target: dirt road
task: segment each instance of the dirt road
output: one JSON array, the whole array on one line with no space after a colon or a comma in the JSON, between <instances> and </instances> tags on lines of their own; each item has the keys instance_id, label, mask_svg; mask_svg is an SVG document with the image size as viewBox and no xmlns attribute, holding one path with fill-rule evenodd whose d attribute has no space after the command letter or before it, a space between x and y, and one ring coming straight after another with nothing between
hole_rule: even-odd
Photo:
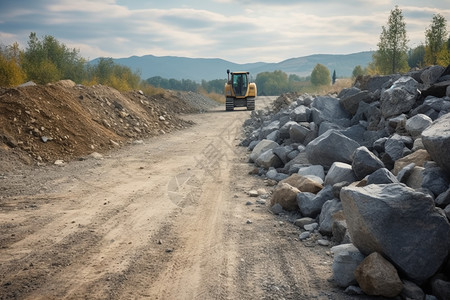
<instances>
[{"instance_id":1,"label":"dirt road","mask_svg":"<svg viewBox=\"0 0 450 300\"><path fill-rule=\"evenodd\" d=\"M51 165L31 170L21 169L0 176L0 299L350 299L330 282L332 258L326 254L329 249L318 246L309 247L298 240L299 229L269 212L266 206L257 203L246 194L249 190L263 188L271 192L262 179L247 174L253 167L247 163L247 150L238 146L242 123L250 114L246 111L225 112L222 107L210 113L188 116L198 124L191 128L130 145L101 159L90 158L59 166ZM269 98L259 97L257 106L269 102Z\"/></svg>"}]
</instances>

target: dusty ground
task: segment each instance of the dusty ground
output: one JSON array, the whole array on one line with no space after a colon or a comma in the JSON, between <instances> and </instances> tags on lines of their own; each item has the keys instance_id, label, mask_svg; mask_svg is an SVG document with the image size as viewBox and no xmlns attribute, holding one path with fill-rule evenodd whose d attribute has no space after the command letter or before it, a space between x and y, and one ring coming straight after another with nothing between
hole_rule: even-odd
<instances>
[{"instance_id":1,"label":"dusty ground","mask_svg":"<svg viewBox=\"0 0 450 300\"><path fill-rule=\"evenodd\" d=\"M5 171L0 178L0 299L352 299L330 282L332 258L326 253L330 249L298 242L299 229L281 217L272 215L265 205L256 204L255 199L247 195L248 190L263 188L270 192L272 188L265 185L263 180L248 174L253 167L247 163L247 150L237 146L240 140L242 122L250 115L247 111L225 112L222 106L209 113L185 116L197 124L188 129L144 140L144 144L130 144L110 152L101 159L90 158L61 165L25 166ZM260 97L256 105L266 105L271 99Z\"/></svg>"}]
</instances>

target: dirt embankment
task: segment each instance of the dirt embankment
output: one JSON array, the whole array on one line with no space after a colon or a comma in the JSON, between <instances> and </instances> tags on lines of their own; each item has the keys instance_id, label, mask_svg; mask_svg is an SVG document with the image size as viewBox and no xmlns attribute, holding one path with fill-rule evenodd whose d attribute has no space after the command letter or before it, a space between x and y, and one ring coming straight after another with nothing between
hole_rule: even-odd
<instances>
[{"instance_id":1,"label":"dirt embankment","mask_svg":"<svg viewBox=\"0 0 450 300\"><path fill-rule=\"evenodd\" d=\"M41 163L52 163L56 160L69 160L85 156L93 152L103 152L130 142L184 128L193 124L180 118L180 114L198 112L215 105L213 101L198 95L170 91L154 96L147 96L138 91L123 93L107 86L97 85L90 87L75 84L70 81L62 81L51 85L36 85L14 88L0 88L0 165L0 173L14 167L10 161L20 161L26 164ZM197 101L191 101L193 97Z\"/></svg>"}]
</instances>

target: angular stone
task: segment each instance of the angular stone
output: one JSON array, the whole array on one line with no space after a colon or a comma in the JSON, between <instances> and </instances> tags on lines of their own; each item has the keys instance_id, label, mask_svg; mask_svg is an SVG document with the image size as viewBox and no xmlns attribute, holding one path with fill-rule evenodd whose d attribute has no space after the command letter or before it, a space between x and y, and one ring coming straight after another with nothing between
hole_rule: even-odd
<instances>
[{"instance_id":1,"label":"angular stone","mask_svg":"<svg viewBox=\"0 0 450 300\"><path fill-rule=\"evenodd\" d=\"M306 147L306 153L309 163L321 165L325 167L330 167L335 162L352 163L352 155L356 149L360 146L356 141L352 140L335 130L330 130L309 143Z\"/></svg>"},{"instance_id":2,"label":"angular stone","mask_svg":"<svg viewBox=\"0 0 450 300\"><path fill-rule=\"evenodd\" d=\"M391 159L391 160L395 162L397 160L403 157L405 146L404 139L403 141L402 137L397 134L394 134L394 135L386 140L384 148L385 152Z\"/></svg>"},{"instance_id":3,"label":"angular stone","mask_svg":"<svg viewBox=\"0 0 450 300\"><path fill-rule=\"evenodd\" d=\"M370 151L365 147L363 146L356 149L353 156L352 168L356 176L356 179L361 180L366 176L371 174L377 170L384 167L383 162Z\"/></svg>"},{"instance_id":4,"label":"angular stone","mask_svg":"<svg viewBox=\"0 0 450 300\"><path fill-rule=\"evenodd\" d=\"M279 144L273 141L264 139L265 140L260 141L253 149L251 154L250 155L250 160L251 162L255 162L258 157L264 152L270 149L275 149L273 148L279 147Z\"/></svg>"},{"instance_id":5,"label":"angular stone","mask_svg":"<svg viewBox=\"0 0 450 300\"><path fill-rule=\"evenodd\" d=\"M412 282L407 280L402 280L403 284L403 289L400 295L402 299L420 300L424 300L425 294L421 288L419 286Z\"/></svg>"},{"instance_id":6,"label":"angular stone","mask_svg":"<svg viewBox=\"0 0 450 300\"><path fill-rule=\"evenodd\" d=\"M300 210L303 216L308 217L316 217L321 211L322 207L326 201L333 199L333 193L332 186L327 186L315 195L315 194L311 193L301 193L297 194L297 203Z\"/></svg>"},{"instance_id":7,"label":"angular stone","mask_svg":"<svg viewBox=\"0 0 450 300\"><path fill-rule=\"evenodd\" d=\"M374 184L363 187L346 187L341 190L341 198L347 222L349 232L356 247L363 253L367 255L373 252L378 252L391 261L408 278L420 284L432 276L439 268L447 256L450 245L450 225L444 216L439 212L430 196L420 193L401 184L385 184L379 185Z\"/></svg>"},{"instance_id":8,"label":"angular stone","mask_svg":"<svg viewBox=\"0 0 450 300\"><path fill-rule=\"evenodd\" d=\"M358 93L340 98L340 102L341 104L345 109L347 111L353 115L357 112L360 102L372 103L373 99L373 94L366 90L364 91L359 91Z\"/></svg>"},{"instance_id":9,"label":"angular stone","mask_svg":"<svg viewBox=\"0 0 450 300\"><path fill-rule=\"evenodd\" d=\"M415 103L418 96L418 82L411 77L407 76L402 76L388 89L382 92L381 97L381 109L382 115L386 118L404 113L409 112Z\"/></svg>"},{"instance_id":10,"label":"angular stone","mask_svg":"<svg viewBox=\"0 0 450 300\"><path fill-rule=\"evenodd\" d=\"M406 183L410 176L413 172L414 171L415 163L411 163L407 165L400 170L397 175L397 179L399 182L407 184Z\"/></svg>"},{"instance_id":11,"label":"angular stone","mask_svg":"<svg viewBox=\"0 0 450 300\"><path fill-rule=\"evenodd\" d=\"M342 202L337 199L333 199L325 202L322 208L321 212L319 216L319 226L320 224L319 230L322 234L329 235L333 234L332 233L332 225L334 221L334 220L333 216L340 211L342 211Z\"/></svg>"},{"instance_id":12,"label":"angular stone","mask_svg":"<svg viewBox=\"0 0 450 300\"><path fill-rule=\"evenodd\" d=\"M291 119L297 122L309 122L309 121L311 113L311 109L303 105L300 105L293 110L291 111L290 116Z\"/></svg>"},{"instance_id":13,"label":"angular stone","mask_svg":"<svg viewBox=\"0 0 450 300\"><path fill-rule=\"evenodd\" d=\"M355 272L355 277L359 285L365 293L369 295L389 297L390 298L394 297L400 294L403 289L403 284L398 275L397 271L383 256L376 252L374 252L366 257L356 269Z\"/></svg>"},{"instance_id":14,"label":"angular stone","mask_svg":"<svg viewBox=\"0 0 450 300\"><path fill-rule=\"evenodd\" d=\"M299 191L304 192L308 192L316 194L317 193L323 188L322 184L319 183L306 177L302 176L298 174L292 174L291 176L279 182L282 183L286 183L298 189Z\"/></svg>"},{"instance_id":15,"label":"angular stone","mask_svg":"<svg viewBox=\"0 0 450 300\"><path fill-rule=\"evenodd\" d=\"M270 204L272 206L278 203L282 206L282 208L289 211L293 211L298 209L296 198L298 193L300 192L298 189L286 183L282 183L280 182L275 189L272 196Z\"/></svg>"},{"instance_id":16,"label":"angular stone","mask_svg":"<svg viewBox=\"0 0 450 300\"><path fill-rule=\"evenodd\" d=\"M279 120L275 120L270 123L262 128L261 130L260 137L262 138L266 138L267 136L268 135L274 131L279 129L280 128L280 124Z\"/></svg>"},{"instance_id":17,"label":"angular stone","mask_svg":"<svg viewBox=\"0 0 450 300\"><path fill-rule=\"evenodd\" d=\"M362 90L367 90L374 93L381 90L387 83L393 79L398 79L399 75L386 75L382 76L370 76L361 82L357 82L361 85L358 87Z\"/></svg>"},{"instance_id":18,"label":"angular stone","mask_svg":"<svg viewBox=\"0 0 450 300\"><path fill-rule=\"evenodd\" d=\"M284 210L282 206L278 203L274 204L276 205L271 206L270 210L276 215L281 214Z\"/></svg>"},{"instance_id":19,"label":"angular stone","mask_svg":"<svg viewBox=\"0 0 450 300\"><path fill-rule=\"evenodd\" d=\"M290 138L293 142L302 143L304 142L306 138L311 132L311 130L305 127L298 124L292 124L289 130L289 134Z\"/></svg>"},{"instance_id":20,"label":"angular stone","mask_svg":"<svg viewBox=\"0 0 450 300\"><path fill-rule=\"evenodd\" d=\"M432 280L431 284L432 290L433 295L437 297L439 300L444 299L450 299L450 282L446 281L441 278L437 278Z\"/></svg>"},{"instance_id":21,"label":"angular stone","mask_svg":"<svg viewBox=\"0 0 450 300\"><path fill-rule=\"evenodd\" d=\"M420 137L422 132L429 126L432 124L432 119L426 115L422 114L417 114L406 121L406 123L405 128L410 135L414 138Z\"/></svg>"},{"instance_id":22,"label":"angular stone","mask_svg":"<svg viewBox=\"0 0 450 300\"><path fill-rule=\"evenodd\" d=\"M431 165L432 166L426 166L423 174L423 178L421 187L429 190L436 196L437 196L446 191L450 185L450 183L446 175L440 167L435 166Z\"/></svg>"},{"instance_id":23,"label":"angular stone","mask_svg":"<svg viewBox=\"0 0 450 300\"><path fill-rule=\"evenodd\" d=\"M287 163L289 161L288 156L289 153L293 150L291 146L287 146L281 147L282 146L273 149L273 153L278 156L278 157L281 161L283 165Z\"/></svg>"},{"instance_id":24,"label":"angular stone","mask_svg":"<svg viewBox=\"0 0 450 300\"><path fill-rule=\"evenodd\" d=\"M413 163L417 166L423 167L425 163L426 162L432 159L426 150L422 149L423 150L418 150L412 153L397 160L394 165L393 174L397 175L399 171L407 165Z\"/></svg>"},{"instance_id":25,"label":"angular stone","mask_svg":"<svg viewBox=\"0 0 450 300\"><path fill-rule=\"evenodd\" d=\"M294 121L288 121L282 126L281 127L279 131L280 133L280 137L281 139L285 139L289 138L289 134L290 128L292 125L298 125L298 123Z\"/></svg>"},{"instance_id":26,"label":"angular stone","mask_svg":"<svg viewBox=\"0 0 450 300\"><path fill-rule=\"evenodd\" d=\"M399 183L399 182L395 175L393 175L390 171L385 168L382 168L369 175L367 181L367 185L374 184L384 184Z\"/></svg>"},{"instance_id":27,"label":"angular stone","mask_svg":"<svg viewBox=\"0 0 450 300\"><path fill-rule=\"evenodd\" d=\"M275 141L275 142L279 140L280 134L279 130L276 130L267 135L266 139L270 140Z\"/></svg>"},{"instance_id":28,"label":"angular stone","mask_svg":"<svg viewBox=\"0 0 450 300\"><path fill-rule=\"evenodd\" d=\"M428 67L421 73L420 78L422 82L423 82L425 86L429 86L435 83L439 78L443 72L444 71L444 67L438 65L434 65Z\"/></svg>"},{"instance_id":29,"label":"angular stone","mask_svg":"<svg viewBox=\"0 0 450 300\"><path fill-rule=\"evenodd\" d=\"M340 162L336 162L334 163L333 163L328 172L325 178L324 184L325 186L329 185L333 185L340 182L347 182L351 183L357 180L356 179L356 178L351 165L344 163Z\"/></svg>"},{"instance_id":30,"label":"angular stone","mask_svg":"<svg viewBox=\"0 0 450 300\"><path fill-rule=\"evenodd\" d=\"M335 220L332 224L332 231L333 241L334 241L338 244L342 243L342 242L345 238L347 231L347 225L345 220Z\"/></svg>"},{"instance_id":31,"label":"angular stone","mask_svg":"<svg viewBox=\"0 0 450 300\"><path fill-rule=\"evenodd\" d=\"M425 130L422 133L422 140L426 150L427 150L433 160L450 175L450 113L445 115L444 115L438 119L431 125Z\"/></svg>"},{"instance_id":32,"label":"angular stone","mask_svg":"<svg viewBox=\"0 0 450 300\"><path fill-rule=\"evenodd\" d=\"M262 168L268 169L272 167L275 168L282 166L282 162L278 156L274 154L273 149L270 149L266 151L259 155L255 162L257 166L264 167Z\"/></svg>"},{"instance_id":33,"label":"angular stone","mask_svg":"<svg viewBox=\"0 0 450 300\"><path fill-rule=\"evenodd\" d=\"M328 96L320 96L315 98L311 106L313 108L312 112L313 116L313 120L315 124L320 125L321 122L325 121L329 121L336 124L341 123L347 121L345 125L349 125L350 121L350 114L346 111L344 109L339 102L340 101L336 98Z\"/></svg>"},{"instance_id":34,"label":"angular stone","mask_svg":"<svg viewBox=\"0 0 450 300\"><path fill-rule=\"evenodd\" d=\"M331 251L334 255L333 263L332 265L333 277L337 285L344 288L357 283L354 273L357 267L364 259L364 255L352 244L345 244L337 246L331 248Z\"/></svg>"},{"instance_id":35,"label":"angular stone","mask_svg":"<svg viewBox=\"0 0 450 300\"><path fill-rule=\"evenodd\" d=\"M323 166L319 165L310 165L312 166L303 167L299 168L298 174L306 177L310 175L316 176L322 179L322 182L325 178L325 175Z\"/></svg>"},{"instance_id":36,"label":"angular stone","mask_svg":"<svg viewBox=\"0 0 450 300\"><path fill-rule=\"evenodd\" d=\"M423 176L424 172L424 168L415 166L412 171L406 182L406 185L411 188L416 189L420 189L422 186Z\"/></svg>"},{"instance_id":37,"label":"angular stone","mask_svg":"<svg viewBox=\"0 0 450 300\"><path fill-rule=\"evenodd\" d=\"M435 205L443 208L450 204L450 186L446 191L440 194L435 200Z\"/></svg>"}]
</instances>

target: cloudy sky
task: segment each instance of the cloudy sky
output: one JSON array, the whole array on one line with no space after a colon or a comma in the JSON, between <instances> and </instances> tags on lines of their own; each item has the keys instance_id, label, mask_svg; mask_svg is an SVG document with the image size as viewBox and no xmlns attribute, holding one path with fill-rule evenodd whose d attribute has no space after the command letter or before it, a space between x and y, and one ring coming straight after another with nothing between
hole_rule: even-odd
<instances>
[{"instance_id":1,"label":"cloudy sky","mask_svg":"<svg viewBox=\"0 0 450 300\"><path fill-rule=\"evenodd\" d=\"M49 34L71 48L79 49L82 57L92 59L103 56L117 58L146 55L221 58L238 63L258 62L279 62L286 59L314 54L346 54L377 49L381 27L386 24L391 10L398 4L405 18L410 48L424 42L424 32L431 22L433 14L440 13L450 22L450 0L342 0L338 1L324 0L195 0L186 1L174 0L141 1L137 0L0 0L0 44L9 45L17 41L22 49L26 48L30 32L35 32L39 38Z\"/></svg>"}]
</instances>

